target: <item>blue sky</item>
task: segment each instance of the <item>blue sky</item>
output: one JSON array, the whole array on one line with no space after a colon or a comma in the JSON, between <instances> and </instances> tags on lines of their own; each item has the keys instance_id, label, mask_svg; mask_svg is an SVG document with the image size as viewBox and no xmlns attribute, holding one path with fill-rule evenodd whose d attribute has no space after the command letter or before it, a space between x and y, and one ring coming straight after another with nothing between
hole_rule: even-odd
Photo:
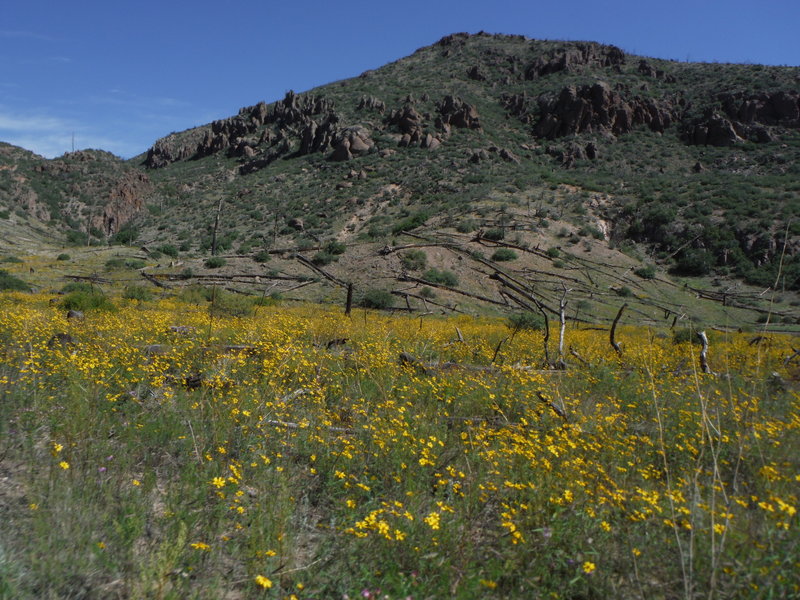
<instances>
[{"instance_id":1,"label":"blue sky","mask_svg":"<svg viewBox=\"0 0 800 600\"><path fill-rule=\"evenodd\" d=\"M279 99L289 89L300 91L352 76L400 58L451 33L460 31L520 34L539 39L588 40L611 43L635 54L681 60L800 65L800 0L764 0L759 3L743 0L605 1L540 2L531 0L321 1L182 1L8 0L0 18L0 139L52 158L71 149L73 132L76 148L101 148L127 158L145 151L158 137L235 114L241 106Z\"/></svg>"}]
</instances>

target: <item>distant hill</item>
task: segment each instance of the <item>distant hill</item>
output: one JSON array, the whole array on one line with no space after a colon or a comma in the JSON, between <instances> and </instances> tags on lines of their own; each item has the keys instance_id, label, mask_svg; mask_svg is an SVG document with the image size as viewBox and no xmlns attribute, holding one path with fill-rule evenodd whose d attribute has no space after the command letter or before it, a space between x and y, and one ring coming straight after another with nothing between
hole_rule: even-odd
<instances>
[{"instance_id":1,"label":"distant hill","mask_svg":"<svg viewBox=\"0 0 800 600\"><path fill-rule=\"evenodd\" d=\"M668 277L717 277L720 297L744 284L800 291L800 69L792 67L678 62L628 55L616 47L589 42L561 42L482 34L453 34L394 63L272 103L247 106L230 118L161 138L147 152L125 163L101 151L77 152L49 162L9 145L0 148L0 200L7 219L32 219L76 243L105 243L110 240L176 248L178 261L199 261L213 249L231 261L214 275L252 270L251 276L306 273L333 286L316 294L323 299L347 282L386 288L403 297L440 285L434 295L451 307L459 288L463 301L501 307L531 305L512 285L523 285L528 296L541 278L543 302L556 311L561 283L566 281L590 303L605 294L646 293L630 288Z\"/></svg>"}]
</instances>

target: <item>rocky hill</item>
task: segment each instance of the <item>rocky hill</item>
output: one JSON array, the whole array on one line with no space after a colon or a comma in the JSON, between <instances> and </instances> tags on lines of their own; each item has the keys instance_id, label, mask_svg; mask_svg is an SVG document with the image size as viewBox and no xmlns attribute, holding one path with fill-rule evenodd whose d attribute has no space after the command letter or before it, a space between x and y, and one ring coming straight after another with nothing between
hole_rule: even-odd
<instances>
[{"instance_id":1,"label":"rocky hill","mask_svg":"<svg viewBox=\"0 0 800 600\"><path fill-rule=\"evenodd\" d=\"M238 282L271 281L286 293L305 275L327 284L303 288L318 299L338 295L333 291L352 281L362 288L381 287L407 299L426 289L430 301L453 307L456 298L501 307L530 306L532 296L557 312L559 290L566 280L591 303L625 293L647 295L642 286L658 278L714 276L720 289L704 292L725 299L745 285L800 290L800 72L797 68L675 62L629 55L616 47L587 42L556 42L481 33L451 35L397 62L269 104L260 101L223 120L161 138L145 153L125 163L101 152L79 152L50 162L4 147L0 184L7 213L39 218L77 240L104 245L109 239L177 250L177 261L199 267L211 252L229 260L208 277L243 275Z\"/></svg>"}]
</instances>

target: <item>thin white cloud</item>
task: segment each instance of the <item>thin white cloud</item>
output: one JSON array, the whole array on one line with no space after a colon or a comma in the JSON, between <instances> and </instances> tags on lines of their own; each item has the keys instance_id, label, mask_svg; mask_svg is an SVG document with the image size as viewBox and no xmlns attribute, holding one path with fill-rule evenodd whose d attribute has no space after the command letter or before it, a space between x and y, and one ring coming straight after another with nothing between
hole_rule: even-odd
<instances>
[{"instance_id":1,"label":"thin white cloud","mask_svg":"<svg viewBox=\"0 0 800 600\"><path fill-rule=\"evenodd\" d=\"M0 38L31 39L42 41L56 41L53 37L35 32L20 30L0 30Z\"/></svg>"}]
</instances>

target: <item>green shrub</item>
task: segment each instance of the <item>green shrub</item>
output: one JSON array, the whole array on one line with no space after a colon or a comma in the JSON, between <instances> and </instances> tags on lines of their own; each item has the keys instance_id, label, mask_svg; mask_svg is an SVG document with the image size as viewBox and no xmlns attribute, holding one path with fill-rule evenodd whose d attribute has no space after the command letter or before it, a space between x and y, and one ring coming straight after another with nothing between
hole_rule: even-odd
<instances>
[{"instance_id":1,"label":"green shrub","mask_svg":"<svg viewBox=\"0 0 800 600\"><path fill-rule=\"evenodd\" d=\"M421 270L425 268L427 264L427 256L425 252L420 250L410 250L401 256L401 262L404 268L413 271Z\"/></svg>"},{"instance_id":2,"label":"green shrub","mask_svg":"<svg viewBox=\"0 0 800 600\"><path fill-rule=\"evenodd\" d=\"M425 286L423 287L422 287L419 293L420 296L427 299L432 299L436 297L436 295L433 289L429 287Z\"/></svg>"},{"instance_id":3,"label":"green shrub","mask_svg":"<svg viewBox=\"0 0 800 600\"><path fill-rule=\"evenodd\" d=\"M65 284L61 289L61 293L67 294L75 292L79 292L92 293L95 291L93 286L89 283L76 281Z\"/></svg>"},{"instance_id":4,"label":"green shrub","mask_svg":"<svg viewBox=\"0 0 800 600\"><path fill-rule=\"evenodd\" d=\"M211 313L217 317L243 317L252 316L254 309L254 299L251 297L232 293L217 289L212 296Z\"/></svg>"},{"instance_id":5,"label":"green shrub","mask_svg":"<svg viewBox=\"0 0 800 600\"><path fill-rule=\"evenodd\" d=\"M9 273L5 270L0 270L0 291L5 290L26 291L30 291L30 287L22 280Z\"/></svg>"},{"instance_id":6,"label":"green shrub","mask_svg":"<svg viewBox=\"0 0 800 600\"><path fill-rule=\"evenodd\" d=\"M262 250L252 256L253 260L258 263L263 263L271 261L271 256L269 252L265 250Z\"/></svg>"},{"instance_id":7,"label":"green shrub","mask_svg":"<svg viewBox=\"0 0 800 600\"><path fill-rule=\"evenodd\" d=\"M94 290L89 292L81 291L72 292L65 297L61 303L61 307L67 310L75 310L83 312L91 310L98 310L113 311L117 309L112 302L101 292L97 290Z\"/></svg>"},{"instance_id":8,"label":"green shrub","mask_svg":"<svg viewBox=\"0 0 800 600\"><path fill-rule=\"evenodd\" d=\"M545 324L544 317L540 314L528 311L510 315L507 320L508 322L508 326L515 330L532 330L536 331L545 329Z\"/></svg>"},{"instance_id":9,"label":"green shrub","mask_svg":"<svg viewBox=\"0 0 800 600\"><path fill-rule=\"evenodd\" d=\"M143 286L132 285L125 288L123 294L123 298L142 302L152 300L153 296L151 291Z\"/></svg>"},{"instance_id":10,"label":"green shrub","mask_svg":"<svg viewBox=\"0 0 800 600\"><path fill-rule=\"evenodd\" d=\"M506 248L500 248L493 253L491 257L492 260L500 262L516 260L519 256L512 249Z\"/></svg>"},{"instance_id":11,"label":"green shrub","mask_svg":"<svg viewBox=\"0 0 800 600\"><path fill-rule=\"evenodd\" d=\"M311 262L315 265L320 266L324 266L328 265L337 259L334 255L324 250L321 250L312 257Z\"/></svg>"},{"instance_id":12,"label":"green shrub","mask_svg":"<svg viewBox=\"0 0 800 600\"><path fill-rule=\"evenodd\" d=\"M18 264L23 262L22 260L15 256L8 256L1 259L0 258L0 262L5 263L16 263Z\"/></svg>"},{"instance_id":13,"label":"green shrub","mask_svg":"<svg viewBox=\"0 0 800 600\"><path fill-rule=\"evenodd\" d=\"M677 329L673 332L673 336L672 340L674 344L686 343L689 342L695 345L701 345L701 340L694 331L688 328L683 328L681 329Z\"/></svg>"},{"instance_id":14,"label":"green shrub","mask_svg":"<svg viewBox=\"0 0 800 600\"><path fill-rule=\"evenodd\" d=\"M116 270L128 268L131 269L139 269L144 268L147 264L142 260L136 259L113 258L106 261L105 266L109 270Z\"/></svg>"},{"instance_id":15,"label":"green shrub","mask_svg":"<svg viewBox=\"0 0 800 600\"><path fill-rule=\"evenodd\" d=\"M384 309L392 307L394 303L394 297L388 290L372 288L366 291L359 301L358 305L365 308L380 309Z\"/></svg>"},{"instance_id":16,"label":"green shrub","mask_svg":"<svg viewBox=\"0 0 800 600\"><path fill-rule=\"evenodd\" d=\"M551 247L546 250L546 255L551 258L558 258L561 254L560 249L555 247Z\"/></svg>"},{"instance_id":17,"label":"green shrub","mask_svg":"<svg viewBox=\"0 0 800 600\"><path fill-rule=\"evenodd\" d=\"M421 211L404 219L392 228L392 233L396 235L405 231L411 230L424 225L430 216L427 211Z\"/></svg>"},{"instance_id":18,"label":"green shrub","mask_svg":"<svg viewBox=\"0 0 800 600\"><path fill-rule=\"evenodd\" d=\"M173 245L169 244L165 244L158 247L157 250L163 254L173 258L177 257L179 253L178 249Z\"/></svg>"},{"instance_id":19,"label":"green shrub","mask_svg":"<svg viewBox=\"0 0 800 600\"><path fill-rule=\"evenodd\" d=\"M109 242L113 244L127 245L132 243L139 237L139 229L132 225L125 225L115 234L110 238Z\"/></svg>"},{"instance_id":20,"label":"green shrub","mask_svg":"<svg viewBox=\"0 0 800 600\"><path fill-rule=\"evenodd\" d=\"M634 273L638 276L644 279L650 280L654 279L656 274L655 267L652 265L645 265L634 270Z\"/></svg>"},{"instance_id":21,"label":"green shrub","mask_svg":"<svg viewBox=\"0 0 800 600\"><path fill-rule=\"evenodd\" d=\"M456 229L459 233L464 233L464 234L472 232L477 228L476 222L471 219L467 219L461 221L457 224Z\"/></svg>"},{"instance_id":22,"label":"green shrub","mask_svg":"<svg viewBox=\"0 0 800 600\"><path fill-rule=\"evenodd\" d=\"M332 255L337 256L345 253L346 249L346 245L345 244L335 240L329 240L324 247L325 251Z\"/></svg>"},{"instance_id":23,"label":"green shrub","mask_svg":"<svg viewBox=\"0 0 800 600\"><path fill-rule=\"evenodd\" d=\"M67 261L71 259L70 255L66 253L62 253L57 256L56 260L61 261Z\"/></svg>"},{"instance_id":24,"label":"green shrub","mask_svg":"<svg viewBox=\"0 0 800 600\"><path fill-rule=\"evenodd\" d=\"M505 238L505 233L503 229L499 228L493 228L485 231L482 237L485 239L493 241L499 241Z\"/></svg>"},{"instance_id":25,"label":"green shrub","mask_svg":"<svg viewBox=\"0 0 800 600\"><path fill-rule=\"evenodd\" d=\"M630 288L626 286L622 286L622 287L615 289L615 293L619 296L624 297L630 297L635 296L633 292Z\"/></svg>"},{"instance_id":26,"label":"green shrub","mask_svg":"<svg viewBox=\"0 0 800 600\"><path fill-rule=\"evenodd\" d=\"M424 273L422 277L426 281L451 287L456 287L458 284L458 279L456 275L450 271L444 270L430 269Z\"/></svg>"},{"instance_id":27,"label":"green shrub","mask_svg":"<svg viewBox=\"0 0 800 600\"><path fill-rule=\"evenodd\" d=\"M207 268L212 269L220 268L226 265L227 261L222 257L216 256L212 256L205 260L204 264Z\"/></svg>"},{"instance_id":28,"label":"green shrub","mask_svg":"<svg viewBox=\"0 0 800 600\"><path fill-rule=\"evenodd\" d=\"M700 249L686 249L680 255L673 270L676 274L690 276L701 276L709 273L712 267L713 263L712 257L708 251Z\"/></svg>"},{"instance_id":29,"label":"green shrub","mask_svg":"<svg viewBox=\"0 0 800 600\"><path fill-rule=\"evenodd\" d=\"M85 232L80 231L72 229L66 232L66 241L67 245L74 246L83 246L87 245L89 237Z\"/></svg>"}]
</instances>

